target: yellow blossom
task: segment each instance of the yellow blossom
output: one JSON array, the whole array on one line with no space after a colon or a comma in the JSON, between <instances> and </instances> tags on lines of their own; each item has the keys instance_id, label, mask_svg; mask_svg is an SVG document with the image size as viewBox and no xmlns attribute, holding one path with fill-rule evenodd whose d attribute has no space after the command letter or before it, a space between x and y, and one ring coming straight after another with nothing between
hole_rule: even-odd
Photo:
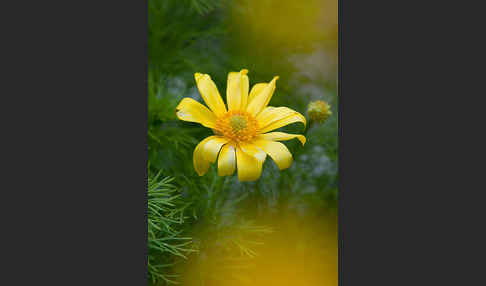
<instances>
[{"instance_id":1,"label":"yellow blossom","mask_svg":"<svg viewBox=\"0 0 486 286\"><path fill-rule=\"evenodd\" d=\"M193 162L196 172L201 176L207 172L211 163L217 163L219 176L231 176L238 168L238 180L243 181L254 181L260 177L263 163L268 155L273 159L280 170L290 167L293 160L292 155L286 146L279 142L296 138L304 145L306 138L302 135L271 131L289 124L299 122L306 124L306 118L299 113L287 107L275 107L267 106L274 92L278 76L274 77L269 83L256 83L249 92L248 70L244 69L239 72L232 72L228 74L226 95L227 107L224 103L215 84L209 75L196 73L195 78L198 89L207 107L191 98L183 98L176 109L177 117L181 120L200 123L204 126L212 129L215 134L204 139L196 147L193 154Z\"/></svg>"}]
</instances>

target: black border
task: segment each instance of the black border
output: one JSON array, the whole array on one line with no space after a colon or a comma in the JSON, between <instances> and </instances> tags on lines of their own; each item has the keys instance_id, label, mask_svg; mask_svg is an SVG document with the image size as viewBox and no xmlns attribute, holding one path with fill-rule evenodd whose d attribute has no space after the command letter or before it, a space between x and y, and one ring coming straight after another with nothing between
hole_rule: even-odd
<instances>
[{"instance_id":1,"label":"black border","mask_svg":"<svg viewBox=\"0 0 486 286\"><path fill-rule=\"evenodd\" d=\"M146 142L147 122L147 1L76 1L10 2L1 9L7 33L3 33L3 66L8 72L2 84L2 97L13 101L1 104L4 116L8 110L9 119L2 120L9 128L3 128L2 143L4 170L1 181L2 237L2 257L5 267L0 278L0 285L147 285L147 242L146 196L147 150Z\"/></svg>"}]
</instances>

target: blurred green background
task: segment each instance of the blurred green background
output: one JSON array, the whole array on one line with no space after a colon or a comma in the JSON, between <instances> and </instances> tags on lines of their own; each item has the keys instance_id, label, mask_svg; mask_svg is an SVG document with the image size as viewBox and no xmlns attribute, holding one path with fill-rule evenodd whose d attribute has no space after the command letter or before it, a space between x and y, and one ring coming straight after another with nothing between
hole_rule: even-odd
<instances>
[{"instance_id":1,"label":"blurred green background","mask_svg":"<svg viewBox=\"0 0 486 286\"><path fill-rule=\"evenodd\" d=\"M304 278L314 275L326 275L324 285L337 285L337 194L338 190L337 53L337 0L309 1L243 0L148 0L148 49L149 59L148 82L148 155L149 168L148 213L148 269L149 285L166 285L174 283L185 285L261 285L251 267L268 267L268 260L262 259L283 252L281 259L306 258L306 245L313 245L312 252L323 255L315 260L326 261L319 269L308 268L299 270L301 281L316 281ZM293 133L306 133L307 143L303 148L297 140L283 142L294 155L294 162L288 170L280 171L269 157L265 162L261 178L255 182L239 182L236 175L218 178L214 164L206 175L199 177L193 169L192 152L199 141L212 134L211 130L194 123L178 121L174 109L183 97L191 97L203 103L195 84L194 72L208 73L212 77L225 101L227 73L243 69L249 69L250 87L256 83L270 81L275 74L281 76L270 105L290 107L307 117L306 106L313 100L325 100L331 105L333 114L324 124L314 123L306 132L301 124L294 124L280 129ZM270 242L274 245L271 251L264 246ZM295 261L295 270L302 263ZM313 282L303 282L298 285L309 285ZM225 265L232 269L223 271Z\"/></svg>"}]
</instances>

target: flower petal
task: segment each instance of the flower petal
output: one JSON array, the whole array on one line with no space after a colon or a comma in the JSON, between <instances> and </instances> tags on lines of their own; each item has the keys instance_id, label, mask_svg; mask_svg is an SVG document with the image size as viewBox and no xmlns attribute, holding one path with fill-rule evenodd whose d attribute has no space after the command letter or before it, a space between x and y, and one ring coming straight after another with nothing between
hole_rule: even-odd
<instances>
[{"instance_id":1,"label":"flower petal","mask_svg":"<svg viewBox=\"0 0 486 286\"><path fill-rule=\"evenodd\" d=\"M199 176L201 176L205 174L208 170L210 165L209 161L206 160L203 155L203 151L205 144L215 136L210 136L201 141L196 147L193 153L193 163L195 171L197 172Z\"/></svg>"},{"instance_id":2,"label":"flower petal","mask_svg":"<svg viewBox=\"0 0 486 286\"><path fill-rule=\"evenodd\" d=\"M279 142L272 141L261 139L254 141L255 146L256 145L266 152L274 161L280 170L288 168L291 166L293 160L292 155L288 149L285 145Z\"/></svg>"},{"instance_id":3,"label":"flower petal","mask_svg":"<svg viewBox=\"0 0 486 286\"><path fill-rule=\"evenodd\" d=\"M268 83L258 83L254 85L253 86L248 97L248 103L247 101L248 105L255 97L257 95L262 91L264 87L268 85Z\"/></svg>"},{"instance_id":4,"label":"flower petal","mask_svg":"<svg viewBox=\"0 0 486 286\"><path fill-rule=\"evenodd\" d=\"M266 153L255 145L250 143L244 142L240 142L239 145L240 149L248 155L253 157L260 162L264 162L266 158Z\"/></svg>"},{"instance_id":5,"label":"flower petal","mask_svg":"<svg viewBox=\"0 0 486 286\"><path fill-rule=\"evenodd\" d=\"M179 104L176 108L176 114L179 119L185 121L196 122L201 124L206 127L211 128L216 128L216 117L213 112L212 112L206 107L200 103L191 98L183 98Z\"/></svg>"},{"instance_id":6,"label":"flower petal","mask_svg":"<svg viewBox=\"0 0 486 286\"><path fill-rule=\"evenodd\" d=\"M291 115L298 113L298 112L289 108L285 107L267 107L261 112L260 112L256 118L258 122L259 127L262 129L271 124L277 121L285 118Z\"/></svg>"},{"instance_id":7,"label":"flower petal","mask_svg":"<svg viewBox=\"0 0 486 286\"><path fill-rule=\"evenodd\" d=\"M306 122L306 120L304 116L299 113L295 113L291 115L279 120L275 121L272 123L261 129L260 128L260 133L265 133L273 130L287 125L293 123L299 122L303 123L305 128Z\"/></svg>"},{"instance_id":8,"label":"flower petal","mask_svg":"<svg viewBox=\"0 0 486 286\"><path fill-rule=\"evenodd\" d=\"M262 88L262 90L252 98L251 102L248 104L247 111L254 116L257 116L268 104L273 94L274 93L276 80L280 77L277 76L272 79L272 81Z\"/></svg>"},{"instance_id":9,"label":"flower petal","mask_svg":"<svg viewBox=\"0 0 486 286\"><path fill-rule=\"evenodd\" d=\"M272 132L268 133L257 135L257 139L263 139L273 141L283 141L290 140L296 138L304 145L306 142L306 140L305 136L298 134L292 134L281 132Z\"/></svg>"},{"instance_id":10,"label":"flower petal","mask_svg":"<svg viewBox=\"0 0 486 286\"><path fill-rule=\"evenodd\" d=\"M242 75L241 84L241 90L242 88L241 95L241 102L240 109L242 110L246 110L249 92L249 79L247 75L245 74Z\"/></svg>"},{"instance_id":11,"label":"flower petal","mask_svg":"<svg viewBox=\"0 0 486 286\"><path fill-rule=\"evenodd\" d=\"M232 175L234 172L236 168L236 158L235 147L231 144L225 144L221 149L218 160L218 174L219 176L223 176Z\"/></svg>"},{"instance_id":12,"label":"flower petal","mask_svg":"<svg viewBox=\"0 0 486 286\"><path fill-rule=\"evenodd\" d=\"M246 109L249 87L249 80L247 75L248 70L244 69L239 72L229 72L227 80L227 98L228 110L235 110Z\"/></svg>"},{"instance_id":13,"label":"flower petal","mask_svg":"<svg viewBox=\"0 0 486 286\"><path fill-rule=\"evenodd\" d=\"M195 78L198 89L202 97L209 108L214 112L216 116L222 116L226 111L226 107L223 101L215 84L212 80L209 75L205 74L195 73Z\"/></svg>"},{"instance_id":14,"label":"flower petal","mask_svg":"<svg viewBox=\"0 0 486 286\"><path fill-rule=\"evenodd\" d=\"M236 150L238 177L239 181L255 181L260 177L263 163L258 161L258 160L242 151L241 148L237 147Z\"/></svg>"},{"instance_id":15,"label":"flower petal","mask_svg":"<svg viewBox=\"0 0 486 286\"><path fill-rule=\"evenodd\" d=\"M207 141L202 150L203 155L204 159L210 162L211 163L215 163L219 152L222 146L228 142L231 141L229 140L231 139L220 136L212 136L210 137L214 137Z\"/></svg>"},{"instance_id":16,"label":"flower petal","mask_svg":"<svg viewBox=\"0 0 486 286\"><path fill-rule=\"evenodd\" d=\"M297 122L301 122L306 125L306 118L296 111L286 107L267 107L256 117L260 129L260 133L265 133L272 130L286 125L292 123ZM289 119L286 121L283 119Z\"/></svg>"}]
</instances>

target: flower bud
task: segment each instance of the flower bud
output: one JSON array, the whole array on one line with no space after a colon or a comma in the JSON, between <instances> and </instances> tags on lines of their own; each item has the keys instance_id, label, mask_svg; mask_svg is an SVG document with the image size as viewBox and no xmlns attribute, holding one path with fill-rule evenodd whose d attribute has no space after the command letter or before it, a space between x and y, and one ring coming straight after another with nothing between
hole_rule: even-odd
<instances>
[{"instance_id":1,"label":"flower bud","mask_svg":"<svg viewBox=\"0 0 486 286\"><path fill-rule=\"evenodd\" d=\"M322 123L328 119L332 113L330 109L330 105L326 102L321 100L317 100L310 103L309 103L307 111L309 116L310 120L317 121L321 123Z\"/></svg>"}]
</instances>

